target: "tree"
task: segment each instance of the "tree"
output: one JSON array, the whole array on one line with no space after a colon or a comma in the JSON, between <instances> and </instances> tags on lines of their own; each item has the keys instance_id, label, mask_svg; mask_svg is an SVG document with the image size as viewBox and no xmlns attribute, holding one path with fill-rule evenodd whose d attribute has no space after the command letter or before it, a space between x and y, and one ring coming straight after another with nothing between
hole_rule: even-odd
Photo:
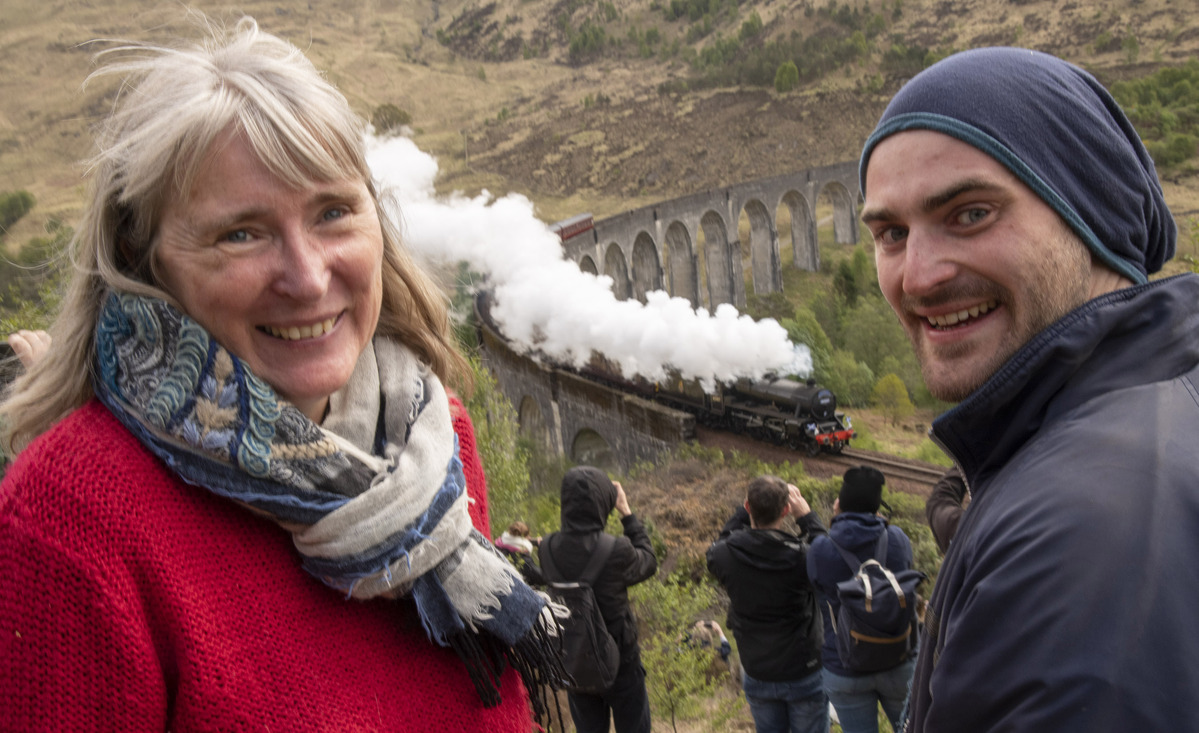
<instances>
[{"instance_id":1,"label":"tree","mask_svg":"<svg viewBox=\"0 0 1199 733\"><path fill-rule=\"evenodd\" d=\"M776 72L774 80L774 85L777 92L781 94L791 91L799 83L799 73L796 64L792 61L788 60L780 65Z\"/></svg>"},{"instance_id":2,"label":"tree","mask_svg":"<svg viewBox=\"0 0 1199 733\"><path fill-rule=\"evenodd\" d=\"M797 375L801 376L814 376L824 374L828 368L833 349L830 339L825 333L815 315L809 308L801 307L795 310L794 318L781 320L781 325L786 329L789 340L793 343L806 345L810 351L813 363L813 375Z\"/></svg>"},{"instance_id":3,"label":"tree","mask_svg":"<svg viewBox=\"0 0 1199 733\"><path fill-rule=\"evenodd\" d=\"M669 718L672 730L678 731L678 719L696 717L701 711L700 702L713 696L717 688L717 680L708 677L713 651L686 643L687 634L693 624L715 604L716 593L710 582L696 583L676 575L663 580L653 578L629 589L629 595L637 618L650 633L641 642L641 658L646 670L647 690L655 713ZM737 706L727 703L707 718L709 730L725 730Z\"/></svg>"},{"instance_id":4,"label":"tree","mask_svg":"<svg viewBox=\"0 0 1199 733\"><path fill-rule=\"evenodd\" d=\"M869 403L875 378L869 366L855 357L853 353L842 349L834 349L828 373L817 377L821 382L837 396L839 405L862 406Z\"/></svg>"},{"instance_id":5,"label":"tree","mask_svg":"<svg viewBox=\"0 0 1199 733\"><path fill-rule=\"evenodd\" d=\"M842 323L843 347L852 352L858 360L865 362L876 374L885 373L881 366L886 356L893 356L902 361L911 351L910 341L889 305L882 298L867 297L859 299L858 305L843 314Z\"/></svg>"},{"instance_id":6,"label":"tree","mask_svg":"<svg viewBox=\"0 0 1199 733\"><path fill-rule=\"evenodd\" d=\"M894 426L911 415L914 411L914 407L910 399L906 388L899 376L893 373L889 373L884 376L876 383L872 393L872 402Z\"/></svg>"}]
</instances>

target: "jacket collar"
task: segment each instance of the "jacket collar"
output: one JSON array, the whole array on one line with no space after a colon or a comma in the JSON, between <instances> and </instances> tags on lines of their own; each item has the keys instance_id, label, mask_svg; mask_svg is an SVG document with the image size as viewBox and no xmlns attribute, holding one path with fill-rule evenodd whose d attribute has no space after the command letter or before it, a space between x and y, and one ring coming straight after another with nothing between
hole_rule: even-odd
<instances>
[{"instance_id":1,"label":"jacket collar","mask_svg":"<svg viewBox=\"0 0 1199 733\"><path fill-rule=\"evenodd\" d=\"M979 487L1046 424L1061 414L1110 391L1172 379L1195 367L1199 360L1199 276L1185 275L1112 292L1087 302L1035 336L974 393L935 421L930 432L961 468L976 499Z\"/></svg>"}]
</instances>

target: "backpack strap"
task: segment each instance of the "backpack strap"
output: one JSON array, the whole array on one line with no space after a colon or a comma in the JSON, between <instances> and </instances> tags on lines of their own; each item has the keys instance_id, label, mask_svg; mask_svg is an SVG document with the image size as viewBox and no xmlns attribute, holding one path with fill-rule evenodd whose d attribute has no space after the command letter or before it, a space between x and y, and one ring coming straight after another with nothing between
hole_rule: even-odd
<instances>
[{"instance_id":1,"label":"backpack strap","mask_svg":"<svg viewBox=\"0 0 1199 733\"><path fill-rule=\"evenodd\" d=\"M614 549L616 542L616 537L601 531L595 550L578 580L586 583L590 586L594 586L608 558Z\"/></svg>"},{"instance_id":2,"label":"backpack strap","mask_svg":"<svg viewBox=\"0 0 1199 733\"><path fill-rule=\"evenodd\" d=\"M616 537L600 531L596 547L592 553L591 557L576 582L581 581L593 586L615 546ZM568 582L558 569L552 558L553 554L552 548L554 540L558 539L559 535L555 534L548 539L541 554L542 570L545 577L553 582Z\"/></svg>"},{"instance_id":3,"label":"backpack strap","mask_svg":"<svg viewBox=\"0 0 1199 733\"><path fill-rule=\"evenodd\" d=\"M838 551L849 568L851 572L856 574L860 569L863 562L839 544L829 536L829 540ZM887 553L888 541L888 533L885 528L884 531L880 537L875 549L874 558L879 564L885 568L885 561Z\"/></svg>"}]
</instances>

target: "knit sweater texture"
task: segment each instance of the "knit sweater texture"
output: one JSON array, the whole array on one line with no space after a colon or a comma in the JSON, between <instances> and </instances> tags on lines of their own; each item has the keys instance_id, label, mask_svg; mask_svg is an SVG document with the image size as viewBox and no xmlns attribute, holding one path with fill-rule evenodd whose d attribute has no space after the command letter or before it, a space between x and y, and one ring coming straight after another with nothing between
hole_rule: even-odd
<instances>
[{"instance_id":1,"label":"knit sweater texture","mask_svg":"<svg viewBox=\"0 0 1199 733\"><path fill-rule=\"evenodd\" d=\"M526 693L513 669L502 674L502 705L484 709L460 659L428 639L410 600L351 601L303 571L289 533L239 505L179 480L93 399L36 440L10 468L0 488L0 695L5 702L1 730L144 731L529 731L532 726ZM460 401L451 402L476 527L489 537L486 485L470 421Z\"/></svg>"}]
</instances>

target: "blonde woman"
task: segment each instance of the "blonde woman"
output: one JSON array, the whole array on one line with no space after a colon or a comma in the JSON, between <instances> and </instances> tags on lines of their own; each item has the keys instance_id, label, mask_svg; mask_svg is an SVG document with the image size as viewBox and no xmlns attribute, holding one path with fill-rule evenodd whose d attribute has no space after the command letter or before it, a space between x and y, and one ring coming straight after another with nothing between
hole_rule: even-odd
<instances>
[{"instance_id":1,"label":"blonde woman","mask_svg":"<svg viewBox=\"0 0 1199 733\"><path fill-rule=\"evenodd\" d=\"M470 388L450 333L443 298L407 255L382 210L363 155L363 122L297 49L246 20L194 47L121 46L103 55L126 83L97 145L89 200L73 246L75 272L47 354L18 379L0 409L8 449L17 456L0 490L0 626L4 631L0 692L14 729L209 730L383 730L528 731L533 725L527 691L558 670L543 632L543 602L488 543L486 489L469 418L451 387Z\"/></svg>"}]
</instances>

